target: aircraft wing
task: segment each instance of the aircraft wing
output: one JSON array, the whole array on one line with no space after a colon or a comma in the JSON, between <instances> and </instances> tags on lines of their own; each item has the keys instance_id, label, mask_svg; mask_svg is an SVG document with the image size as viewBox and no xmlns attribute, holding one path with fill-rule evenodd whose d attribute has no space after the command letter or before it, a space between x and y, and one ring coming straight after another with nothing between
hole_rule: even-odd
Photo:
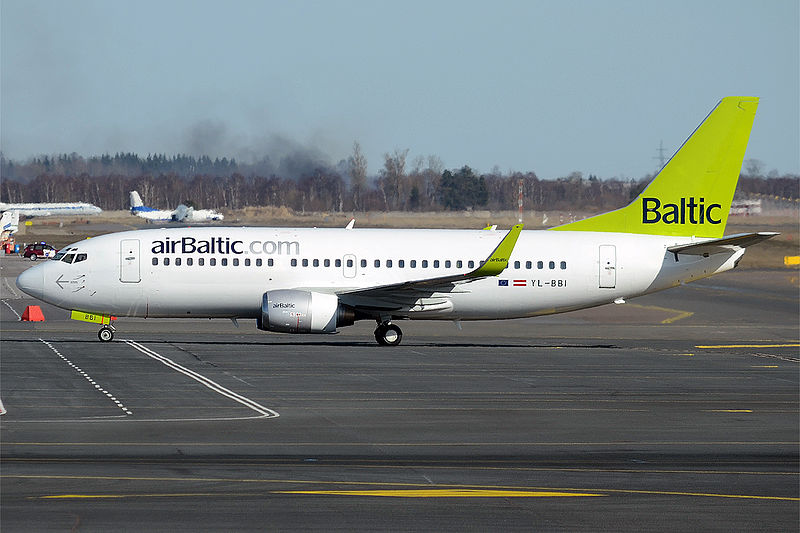
<instances>
[{"instance_id":1,"label":"aircraft wing","mask_svg":"<svg viewBox=\"0 0 800 533\"><path fill-rule=\"evenodd\" d=\"M522 229L524 224L519 224L512 227L506 235L487 258L475 269L466 273L414 280L397 283L364 288L350 289L335 292L343 300L363 309L399 309L418 299L427 297L436 292L454 292L459 284L498 275L507 268L509 259Z\"/></svg>"},{"instance_id":2,"label":"aircraft wing","mask_svg":"<svg viewBox=\"0 0 800 533\"><path fill-rule=\"evenodd\" d=\"M671 246L667 248L669 252L676 254L697 255L709 255L734 251L739 249L748 247L773 237L780 234L775 232L760 232L756 233L747 233L739 234L692 244Z\"/></svg>"}]
</instances>

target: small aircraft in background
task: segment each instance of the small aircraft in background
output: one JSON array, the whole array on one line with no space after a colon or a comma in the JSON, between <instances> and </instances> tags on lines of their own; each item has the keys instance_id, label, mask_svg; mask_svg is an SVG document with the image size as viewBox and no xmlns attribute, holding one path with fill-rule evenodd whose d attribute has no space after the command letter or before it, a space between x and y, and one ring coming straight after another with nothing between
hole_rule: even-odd
<instances>
[{"instance_id":1,"label":"small aircraft in background","mask_svg":"<svg viewBox=\"0 0 800 533\"><path fill-rule=\"evenodd\" d=\"M224 219L223 215L213 210L207 209L198 210L183 204L179 205L175 210L160 210L150 207L144 205L138 192L136 191L130 191L130 206L131 214L135 215L150 221L196 222L209 221L220 221Z\"/></svg>"},{"instance_id":2,"label":"small aircraft in background","mask_svg":"<svg viewBox=\"0 0 800 533\"><path fill-rule=\"evenodd\" d=\"M83 202L75 203L0 203L0 212L7 212L12 211L26 217L45 216L86 215L94 215L102 213L102 209L95 205Z\"/></svg>"}]
</instances>

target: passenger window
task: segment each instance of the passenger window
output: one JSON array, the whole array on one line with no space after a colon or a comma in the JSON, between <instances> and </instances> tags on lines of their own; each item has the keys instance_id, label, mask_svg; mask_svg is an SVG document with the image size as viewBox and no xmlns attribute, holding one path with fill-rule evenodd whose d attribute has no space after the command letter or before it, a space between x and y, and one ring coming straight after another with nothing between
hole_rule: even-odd
<instances>
[{"instance_id":1,"label":"passenger window","mask_svg":"<svg viewBox=\"0 0 800 533\"><path fill-rule=\"evenodd\" d=\"M566 261L561 261L560 263L560 267L562 270L566 269Z\"/></svg>"},{"instance_id":2,"label":"passenger window","mask_svg":"<svg viewBox=\"0 0 800 533\"><path fill-rule=\"evenodd\" d=\"M269 267L275 266L274 265L274 259L270 258L267 263Z\"/></svg>"},{"instance_id":3,"label":"passenger window","mask_svg":"<svg viewBox=\"0 0 800 533\"><path fill-rule=\"evenodd\" d=\"M537 268L539 269L543 269L543 263L542 261L538 261L537 264Z\"/></svg>"},{"instance_id":4,"label":"passenger window","mask_svg":"<svg viewBox=\"0 0 800 533\"><path fill-rule=\"evenodd\" d=\"M169 258L167 257L168 258L164 258L163 263L165 266L169 266L170 262Z\"/></svg>"},{"instance_id":5,"label":"passenger window","mask_svg":"<svg viewBox=\"0 0 800 533\"><path fill-rule=\"evenodd\" d=\"M176 258L175 261L175 266L180 266L182 261L181 258Z\"/></svg>"},{"instance_id":6,"label":"passenger window","mask_svg":"<svg viewBox=\"0 0 800 533\"><path fill-rule=\"evenodd\" d=\"M388 268L392 268L392 264L393 264L391 259L387 259L389 260L386 260L386 267Z\"/></svg>"},{"instance_id":7,"label":"passenger window","mask_svg":"<svg viewBox=\"0 0 800 533\"><path fill-rule=\"evenodd\" d=\"M469 260L468 263L468 268L472 269L473 267L474 269L474 262L473 260Z\"/></svg>"},{"instance_id":8,"label":"passenger window","mask_svg":"<svg viewBox=\"0 0 800 533\"><path fill-rule=\"evenodd\" d=\"M341 259L336 259L335 262L335 267L341 267L342 265Z\"/></svg>"},{"instance_id":9,"label":"passenger window","mask_svg":"<svg viewBox=\"0 0 800 533\"><path fill-rule=\"evenodd\" d=\"M209 261L209 266L216 266L216 258L210 258Z\"/></svg>"},{"instance_id":10,"label":"passenger window","mask_svg":"<svg viewBox=\"0 0 800 533\"><path fill-rule=\"evenodd\" d=\"M232 262L233 266L239 266L239 259L237 258L233 258Z\"/></svg>"},{"instance_id":11,"label":"passenger window","mask_svg":"<svg viewBox=\"0 0 800 533\"><path fill-rule=\"evenodd\" d=\"M463 261L461 260L457 260L456 263L456 267L459 268L459 269L463 267Z\"/></svg>"},{"instance_id":12,"label":"passenger window","mask_svg":"<svg viewBox=\"0 0 800 533\"><path fill-rule=\"evenodd\" d=\"M251 266L251 260L248 258L247 257L244 261L244 265L247 266Z\"/></svg>"},{"instance_id":13,"label":"passenger window","mask_svg":"<svg viewBox=\"0 0 800 533\"><path fill-rule=\"evenodd\" d=\"M362 259L361 261L360 259L360 265L363 269L364 268L367 266L367 261L366 259Z\"/></svg>"},{"instance_id":14,"label":"passenger window","mask_svg":"<svg viewBox=\"0 0 800 533\"><path fill-rule=\"evenodd\" d=\"M186 261L187 266L192 266L193 264L193 259L191 258L187 258Z\"/></svg>"},{"instance_id":15,"label":"passenger window","mask_svg":"<svg viewBox=\"0 0 800 533\"><path fill-rule=\"evenodd\" d=\"M451 264L452 264L450 260L446 260L445 263L445 268L451 268Z\"/></svg>"},{"instance_id":16,"label":"passenger window","mask_svg":"<svg viewBox=\"0 0 800 533\"><path fill-rule=\"evenodd\" d=\"M440 266L440 261L438 260L434 260L433 264L434 268L439 268Z\"/></svg>"},{"instance_id":17,"label":"passenger window","mask_svg":"<svg viewBox=\"0 0 800 533\"><path fill-rule=\"evenodd\" d=\"M308 259L302 259L302 266L304 267L308 267L309 264Z\"/></svg>"},{"instance_id":18,"label":"passenger window","mask_svg":"<svg viewBox=\"0 0 800 533\"><path fill-rule=\"evenodd\" d=\"M296 258L291 260L291 265L292 267L296 267L298 263Z\"/></svg>"},{"instance_id":19,"label":"passenger window","mask_svg":"<svg viewBox=\"0 0 800 533\"><path fill-rule=\"evenodd\" d=\"M352 268L354 264L354 263L352 259L348 259L347 262L347 267Z\"/></svg>"},{"instance_id":20,"label":"passenger window","mask_svg":"<svg viewBox=\"0 0 800 533\"><path fill-rule=\"evenodd\" d=\"M526 261L526 269L532 269L532 261Z\"/></svg>"},{"instance_id":21,"label":"passenger window","mask_svg":"<svg viewBox=\"0 0 800 533\"><path fill-rule=\"evenodd\" d=\"M319 267L320 263L318 259L313 259L313 267Z\"/></svg>"},{"instance_id":22,"label":"passenger window","mask_svg":"<svg viewBox=\"0 0 800 533\"><path fill-rule=\"evenodd\" d=\"M204 258L199 258L198 261L198 265L200 266L204 266Z\"/></svg>"},{"instance_id":23,"label":"passenger window","mask_svg":"<svg viewBox=\"0 0 800 533\"><path fill-rule=\"evenodd\" d=\"M221 266L227 266L228 264L228 259L226 258L222 258L221 261Z\"/></svg>"},{"instance_id":24,"label":"passenger window","mask_svg":"<svg viewBox=\"0 0 800 533\"><path fill-rule=\"evenodd\" d=\"M548 263L549 269L555 269L555 262L553 261L549 261L549 265Z\"/></svg>"},{"instance_id":25,"label":"passenger window","mask_svg":"<svg viewBox=\"0 0 800 533\"><path fill-rule=\"evenodd\" d=\"M428 268L428 261L426 260L422 260L421 264L422 268Z\"/></svg>"},{"instance_id":26,"label":"passenger window","mask_svg":"<svg viewBox=\"0 0 800 533\"><path fill-rule=\"evenodd\" d=\"M374 259L374 266L375 268L379 268L380 266L380 260L376 259L375 261Z\"/></svg>"},{"instance_id":27,"label":"passenger window","mask_svg":"<svg viewBox=\"0 0 800 533\"><path fill-rule=\"evenodd\" d=\"M77 262L81 262L87 259L87 254L83 253L81 254L77 254L74 262L77 263Z\"/></svg>"},{"instance_id":28,"label":"passenger window","mask_svg":"<svg viewBox=\"0 0 800 533\"><path fill-rule=\"evenodd\" d=\"M153 257L152 260L152 264L153 266L157 266L158 264L158 259L157 257Z\"/></svg>"},{"instance_id":29,"label":"passenger window","mask_svg":"<svg viewBox=\"0 0 800 533\"><path fill-rule=\"evenodd\" d=\"M399 260L398 261L398 268L404 268L405 264L405 261L401 259Z\"/></svg>"},{"instance_id":30,"label":"passenger window","mask_svg":"<svg viewBox=\"0 0 800 533\"><path fill-rule=\"evenodd\" d=\"M260 267L264 264L263 263L262 259L258 258L257 260L256 258L255 266Z\"/></svg>"},{"instance_id":31,"label":"passenger window","mask_svg":"<svg viewBox=\"0 0 800 533\"><path fill-rule=\"evenodd\" d=\"M323 265L324 263L324 267L330 267L330 261L329 259L325 259ZM364 264L363 266L366 266L366 260L363 260Z\"/></svg>"},{"instance_id":32,"label":"passenger window","mask_svg":"<svg viewBox=\"0 0 800 533\"><path fill-rule=\"evenodd\" d=\"M519 260L514 262L514 267L515 269L519 269L521 265Z\"/></svg>"},{"instance_id":33,"label":"passenger window","mask_svg":"<svg viewBox=\"0 0 800 533\"><path fill-rule=\"evenodd\" d=\"M410 260L410 267L412 268L416 268L417 266L417 261L415 260Z\"/></svg>"}]
</instances>

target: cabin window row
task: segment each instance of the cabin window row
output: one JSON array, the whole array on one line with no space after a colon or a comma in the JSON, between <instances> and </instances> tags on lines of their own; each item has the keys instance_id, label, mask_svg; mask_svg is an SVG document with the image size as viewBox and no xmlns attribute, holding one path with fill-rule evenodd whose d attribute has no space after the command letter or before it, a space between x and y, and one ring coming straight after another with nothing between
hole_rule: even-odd
<instances>
[{"instance_id":1,"label":"cabin window row","mask_svg":"<svg viewBox=\"0 0 800 533\"><path fill-rule=\"evenodd\" d=\"M259 258L254 261L248 258L241 260L238 258L232 258L229 262L229 258L221 258L218 262L217 258L210 258L207 260L204 258L183 258L177 257L171 260L168 256L160 260L158 257L152 257L152 265L155 266L161 264L168 267L172 264L175 266L194 266L195 264L198 266L218 266L241 266L250 266L254 264L257 268L264 265L263 260ZM274 266L274 259L271 258L266 260L266 265L270 267Z\"/></svg>"},{"instance_id":2,"label":"cabin window row","mask_svg":"<svg viewBox=\"0 0 800 533\"><path fill-rule=\"evenodd\" d=\"M550 270L556 269L556 262L551 260L546 263L540 260L535 262L535 268L540 270L545 268L545 264ZM525 261L524 268L529 270L534 268L534 261ZM522 269L522 261L514 261L513 266L514 269ZM561 270L565 270L567 267L566 261L561 261L557 264Z\"/></svg>"},{"instance_id":3,"label":"cabin window row","mask_svg":"<svg viewBox=\"0 0 800 533\"><path fill-rule=\"evenodd\" d=\"M408 268L432 268L437 269L443 267L447 269L454 267L460 269L466 267L473 270L477 263L472 260L442 260L408 260ZM291 259L291 266L295 267L299 265L306 267L329 267L333 264L337 268L342 266L342 259L333 260L327 259ZM165 266L172 264L176 266L194 266L196 260L190 257L185 259L179 257L172 259L165 257L160 261L158 257L152 257L152 265L156 267L160 263ZM229 262L229 258L222 258L218 260L220 266L238 266L242 265L249 266L253 264L257 267L263 266L263 260L259 258L253 262L248 258L243 259L233 258ZM381 268L382 264L386 268L406 268L406 260L401 259L397 260L388 259L382 262L379 258L372 261L373 268ZM525 261L524 268L529 270L534 268L534 261ZM217 266L218 262L217 258L208 258L208 266ZM540 270L545 268L545 262L540 260L535 263L535 267ZM206 258L197 258L196 262L197 266L205 266ZM556 261L547 261L547 269L556 269ZM344 262L349 269L355 265L354 259L348 259ZM360 268L366 268L369 263L367 259L360 259ZM523 265L521 261L514 261L513 269L521 269ZM563 271L567 266L566 261L560 261L558 265ZM267 266L274 267L274 259L270 258L267 262ZM80 254L75 262L85 260L85 254ZM477 265L482 265L485 261L478 261Z\"/></svg>"}]
</instances>

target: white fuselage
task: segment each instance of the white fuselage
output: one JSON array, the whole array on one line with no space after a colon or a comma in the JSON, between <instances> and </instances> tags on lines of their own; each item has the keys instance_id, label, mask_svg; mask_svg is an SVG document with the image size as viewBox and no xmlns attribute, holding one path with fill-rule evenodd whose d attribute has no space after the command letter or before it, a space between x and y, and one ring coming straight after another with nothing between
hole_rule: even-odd
<instances>
[{"instance_id":1,"label":"white fuselage","mask_svg":"<svg viewBox=\"0 0 800 533\"><path fill-rule=\"evenodd\" d=\"M19 215L28 217L41 216L58 216L81 215L94 215L102 212L101 208L94 205L82 202L75 203L24 203L8 204L0 203L0 211L4 212L9 211L17 212Z\"/></svg>"},{"instance_id":2,"label":"white fuselage","mask_svg":"<svg viewBox=\"0 0 800 533\"><path fill-rule=\"evenodd\" d=\"M504 236L504 232L475 230L309 229L207 227L138 230L101 236L66 247L61 254L74 254L72 262L48 261L21 274L18 283L24 291L42 300L67 309L121 316L156 317L209 317L256 318L260 312L264 292L279 289L297 289L337 295L342 302L365 307L377 304L354 290L469 272L491 253ZM403 299L391 313L393 318L471 320L529 317L595 306L660 290L731 269L745 250L709 256L676 256L665 249L669 246L693 242L691 238L613 233L522 231L506 270L499 275L417 293L412 302Z\"/></svg>"}]
</instances>

